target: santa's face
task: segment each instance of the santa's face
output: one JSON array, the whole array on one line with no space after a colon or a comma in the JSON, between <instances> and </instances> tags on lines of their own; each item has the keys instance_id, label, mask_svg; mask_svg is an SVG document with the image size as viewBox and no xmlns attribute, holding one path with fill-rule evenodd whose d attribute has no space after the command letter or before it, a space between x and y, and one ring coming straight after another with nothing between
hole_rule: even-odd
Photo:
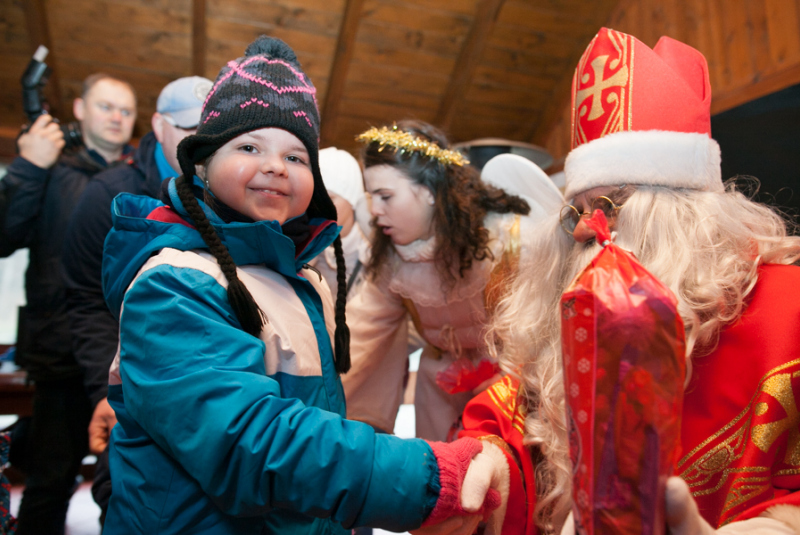
<instances>
[{"instance_id":1,"label":"santa's face","mask_svg":"<svg viewBox=\"0 0 800 535\"><path fill-rule=\"evenodd\" d=\"M585 243L595 238L595 232L586 224L586 220L590 217L593 207L602 209L606 216L610 231L614 231L616 226L616 216L620 205L614 203L614 198L623 186L599 186L582 192L574 197L572 204L575 213L578 219L572 234L574 239L579 243Z\"/></svg>"}]
</instances>

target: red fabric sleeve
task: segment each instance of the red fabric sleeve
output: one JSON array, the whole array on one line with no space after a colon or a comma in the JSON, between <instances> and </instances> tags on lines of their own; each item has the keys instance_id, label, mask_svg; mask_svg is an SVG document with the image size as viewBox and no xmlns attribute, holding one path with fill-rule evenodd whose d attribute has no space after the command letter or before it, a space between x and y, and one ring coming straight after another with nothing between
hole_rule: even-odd
<instances>
[{"instance_id":1,"label":"red fabric sleeve","mask_svg":"<svg viewBox=\"0 0 800 535\"><path fill-rule=\"evenodd\" d=\"M536 500L533 459L531 450L523 444L524 433L525 403L518 398L519 382L511 377L504 377L495 383L468 403L462 416L463 428L458 437L472 437L491 442L499 447L504 453L509 466L510 479L509 498L501 535L536 535L537 531L533 517Z\"/></svg>"},{"instance_id":2,"label":"red fabric sleeve","mask_svg":"<svg viewBox=\"0 0 800 535\"><path fill-rule=\"evenodd\" d=\"M800 507L800 492L791 492L789 493L758 504L748 509L736 517L733 521L740 521L745 520L759 516L772 506L779 505L790 505Z\"/></svg>"}]
</instances>

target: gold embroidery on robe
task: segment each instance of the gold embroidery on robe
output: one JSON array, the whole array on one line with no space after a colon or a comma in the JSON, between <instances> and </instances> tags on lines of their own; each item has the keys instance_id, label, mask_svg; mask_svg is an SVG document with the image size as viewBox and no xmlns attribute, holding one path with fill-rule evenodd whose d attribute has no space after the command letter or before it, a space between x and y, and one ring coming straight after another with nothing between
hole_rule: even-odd
<instances>
[{"instance_id":1,"label":"gold embroidery on robe","mask_svg":"<svg viewBox=\"0 0 800 535\"><path fill-rule=\"evenodd\" d=\"M526 414L526 409L524 404L518 404L518 389L513 383L510 377L506 376L502 380L497 382L487 389L487 393L492 402L499 408L501 412L508 420L512 422L512 427L520 432L524 437L524 425Z\"/></svg>"},{"instance_id":2,"label":"gold embroidery on robe","mask_svg":"<svg viewBox=\"0 0 800 535\"><path fill-rule=\"evenodd\" d=\"M800 417L792 380L800 376L800 358L773 369L762 378L754 395L745 409L728 424L707 439L679 461L678 470L696 498L713 494L727 486L726 497L720 516L721 525L730 522L735 516L730 512L771 489L772 476L800 474ZM778 458L785 466L771 473L776 459L768 455L777 441L786 436L786 450ZM750 463L762 461L763 465L741 466L737 464L746 454Z\"/></svg>"}]
</instances>

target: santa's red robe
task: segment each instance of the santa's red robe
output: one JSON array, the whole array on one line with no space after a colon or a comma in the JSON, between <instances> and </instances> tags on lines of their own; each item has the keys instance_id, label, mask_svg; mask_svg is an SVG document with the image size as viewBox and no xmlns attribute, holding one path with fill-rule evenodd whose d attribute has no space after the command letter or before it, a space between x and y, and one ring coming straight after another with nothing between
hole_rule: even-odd
<instances>
[{"instance_id":1,"label":"santa's red robe","mask_svg":"<svg viewBox=\"0 0 800 535\"><path fill-rule=\"evenodd\" d=\"M714 527L757 516L770 506L780 503L800 506L800 357L800 266L767 265L760 268L758 282L748 298L747 308L740 318L721 332L718 345L712 353L694 359L691 380L685 393L681 440L682 452L676 471L688 484L704 518ZM518 398L519 383L507 376L472 400L464 410L462 435L491 441L501 446L511 467L511 486L502 535L536 534L532 511L536 501L533 452L523 445L525 408Z\"/></svg>"},{"instance_id":2,"label":"santa's red robe","mask_svg":"<svg viewBox=\"0 0 800 535\"><path fill-rule=\"evenodd\" d=\"M758 281L748 300L746 311L736 322L722 331L717 348L709 355L693 359L692 377L685 394L682 428L682 455L676 472L687 481L705 519L714 526L756 516L775 503L800 504L800 406L797 401L800 390L800 266L767 265L760 268Z\"/></svg>"}]
</instances>

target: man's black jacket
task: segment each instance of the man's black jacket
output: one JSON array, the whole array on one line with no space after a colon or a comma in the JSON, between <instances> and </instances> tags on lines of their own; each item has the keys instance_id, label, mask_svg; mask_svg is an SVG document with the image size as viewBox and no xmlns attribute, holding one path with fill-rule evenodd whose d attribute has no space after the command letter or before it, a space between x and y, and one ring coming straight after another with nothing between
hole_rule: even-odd
<instances>
[{"instance_id":1,"label":"man's black jacket","mask_svg":"<svg viewBox=\"0 0 800 535\"><path fill-rule=\"evenodd\" d=\"M91 176L108 166L98 152L83 150L73 154L63 154L51 169L43 169L18 156L7 169L7 174L0 183L3 193L3 201L0 240L0 251L5 256L18 249L29 248L30 258L25 280L27 305L20 313L19 338L17 342L17 363L28 371L29 377L35 381L64 379L80 375L81 371L73 356L67 318L64 287L60 265L66 228L78 200Z\"/></svg>"},{"instance_id":2,"label":"man's black jacket","mask_svg":"<svg viewBox=\"0 0 800 535\"><path fill-rule=\"evenodd\" d=\"M102 285L102 264L104 240L112 227L111 204L116 195L123 192L145 195L157 198L160 192L161 180L155 156L157 141L152 132L143 137L134 155L121 165L98 174L88 184L78 202L74 216L69 224L64 245L63 264L67 294L67 306L75 356L83 370L86 387L93 404L106 397L109 368L116 352L118 341L118 323L107 307L104 299Z\"/></svg>"}]
</instances>

